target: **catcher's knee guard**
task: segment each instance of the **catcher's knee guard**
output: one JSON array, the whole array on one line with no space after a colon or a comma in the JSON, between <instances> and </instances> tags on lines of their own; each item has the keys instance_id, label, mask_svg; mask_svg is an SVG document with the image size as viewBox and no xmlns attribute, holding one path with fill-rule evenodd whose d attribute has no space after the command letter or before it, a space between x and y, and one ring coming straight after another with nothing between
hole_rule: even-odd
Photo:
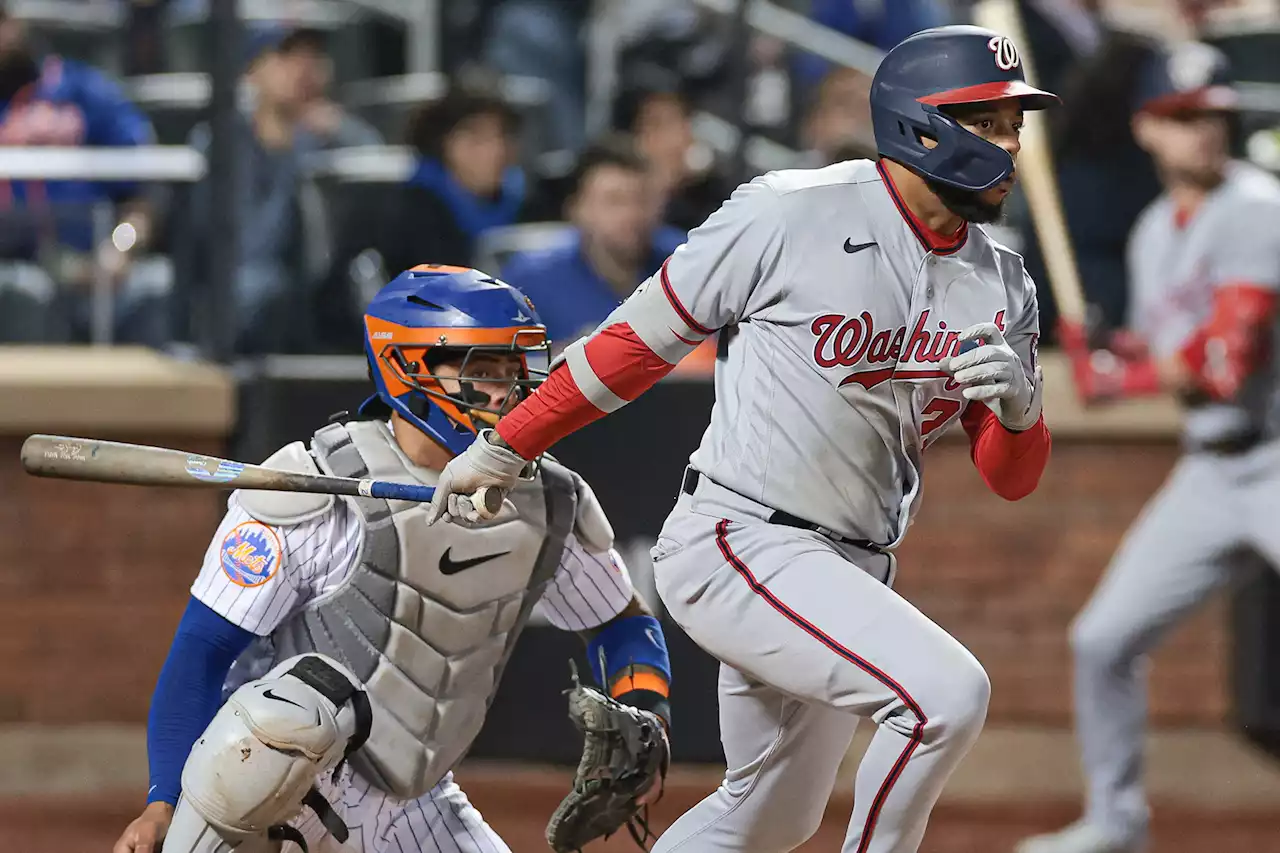
<instances>
[{"instance_id":1,"label":"catcher's knee guard","mask_svg":"<svg viewBox=\"0 0 1280 853\"><path fill-rule=\"evenodd\" d=\"M291 658L274 667L264 678L244 684L230 696L192 749L182 772L182 794L164 844L164 853L256 853L278 849L280 840L292 840L306 851L301 835L287 825L306 805L316 811L328 831L341 842L346 840L347 828L313 787L317 775L337 769L345 757L361 746L370 734L371 712L367 697L352 674L328 657L310 654Z\"/></svg>"}]
</instances>

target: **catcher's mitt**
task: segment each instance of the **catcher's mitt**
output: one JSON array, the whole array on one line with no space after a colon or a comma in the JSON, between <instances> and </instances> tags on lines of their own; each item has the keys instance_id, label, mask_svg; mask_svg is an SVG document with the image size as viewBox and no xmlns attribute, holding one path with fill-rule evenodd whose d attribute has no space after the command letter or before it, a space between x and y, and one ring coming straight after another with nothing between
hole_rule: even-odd
<instances>
[{"instance_id":1,"label":"catcher's mitt","mask_svg":"<svg viewBox=\"0 0 1280 853\"><path fill-rule=\"evenodd\" d=\"M660 798L670 758L669 746L663 722L656 714L625 705L578 681L576 666L573 670L574 687L568 691L570 718L585 737L584 749L571 791L556 809L546 828L546 838L551 848L559 853L575 853L595 838L608 837L625 825L642 849L652 837L647 821L647 806L636 802L657 784Z\"/></svg>"}]
</instances>

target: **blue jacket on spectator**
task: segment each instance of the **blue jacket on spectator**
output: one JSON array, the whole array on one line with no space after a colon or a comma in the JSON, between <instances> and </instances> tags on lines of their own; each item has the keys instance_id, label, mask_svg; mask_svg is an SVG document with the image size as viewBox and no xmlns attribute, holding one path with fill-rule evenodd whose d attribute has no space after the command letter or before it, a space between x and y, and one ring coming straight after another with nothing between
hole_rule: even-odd
<instances>
[{"instance_id":1,"label":"blue jacket on spectator","mask_svg":"<svg viewBox=\"0 0 1280 853\"><path fill-rule=\"evenodd\" d=\"M0 146L134 146L148 144L154 136L149 121L124 95L118 84L92 66L50 55L41 62L40 77L0 106ZM92 228L89 207L98 200L123 200L139 190L137 182L78 181L0 181L0 212L24 207L34 213L42 206L54 207L60 241L73 249L88 250L92 245Z\"/></svg>"},{"instance_id":2,"label":"blue jacket on spectator","mask_svg":"<svg viewBox=\"0 0 1280 853\"><path fill-rule=\"evenodd\" d=\"M942 25L948 22L933 0L813 0L809 17L816 22L839 32L887 51L905 38L921 30ZM807 87L815 85L828 73L830 63L812 54L797 51L794 68L799 80Z\"/></svg>"},{"instance_id":3,"label":"blue jacket on spectator","mask_svg":"<svg viewBox=\"0 0 1280 853\"><path fill-rule=\"evenodd\" d=\"M562 346L591 331L630 294L621 294L589 265L581 249L580 236L575 230L567 243L547 249L517 254L510 259L502 272L501 279L522 291L533 303L553 342ZM655 273L670 254L688 238L685 231L661 225L653 233L650 253L634 286Z\"/></svg>"}]
</instances>

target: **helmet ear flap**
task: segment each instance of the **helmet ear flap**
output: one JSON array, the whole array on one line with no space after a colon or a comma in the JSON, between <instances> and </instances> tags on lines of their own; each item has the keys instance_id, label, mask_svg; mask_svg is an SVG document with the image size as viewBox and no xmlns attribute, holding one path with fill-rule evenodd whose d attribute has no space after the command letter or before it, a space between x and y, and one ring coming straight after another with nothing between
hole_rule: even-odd
<instances>
[{"instance_id":1,"label":"helmet ear flap","mask_svg":"<svg viewBox=\"0 0 1280 853\"><path fill-rule=\"evenodd\" d=\"M909 136L906 149L901 151L901 162L929 179L965 192L979 192L996 185L1014 171L1014 160L1005 150L966 129L954 118L936 107L924 107L925 124L900 120ZM925 145L922 139L930 139L935 143L932 147Z\"/></svg>"}]
</instances>

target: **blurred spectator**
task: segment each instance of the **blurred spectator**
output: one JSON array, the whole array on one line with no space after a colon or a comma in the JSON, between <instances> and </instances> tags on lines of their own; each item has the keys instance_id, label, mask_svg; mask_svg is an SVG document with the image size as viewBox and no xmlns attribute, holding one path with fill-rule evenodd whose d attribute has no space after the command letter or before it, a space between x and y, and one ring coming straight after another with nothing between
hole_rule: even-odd
<instances>
[{"instance_id":1,"label":"blurred spectator","mask_svg":"<svg viewBox=\"0 0 1280 853\"><path fill-rule=\"evenodd\" d=\"M1066 79L1080 63L1087 61L1099 48L1107 34L1100 12L1100 0L1017 0L1020 7L1027 43L1025 49L1034 64L1037 85L1058 93L1067 86Z\"/></svg>"},{"instance_id":2,"label":"blurred spectator","mask_svg":"<svg viewBox=\"0 0 1280 853\"><path fill-rule=\"evenodd\" d=\"M574 191L566 206L566 217L575 228L568 243L549 249L514 256L500 277L520 289L532 300L558 350L595 327L645 279L658 270L666 258L686 239L683 231L659 225L651 167L626 137L610 137L584 149L573 175Z\"/></svg>"},{"instance_id":3,"label":"blurred spectator","mask_svg":"<svg viewBox=\"0 0 1280 853\"><path fill-rule=\"evenodd\" d=\"M813 0L810 15L814 21L849 36L887 51L896 44L917 31L947 23L942 10L933 0ZM817 85L832 68L827 61L811 54L800 53L795 60L795 73L803 88L810 88Z\"/></svg>"},{"instance_id":4,"label":"blurred spectator","mask_svg":"<svg viewBox=\"0 0 1280 853\"><path fill-rule=\"evenodd\" d=\"M743 108L739 87L733 84L737 64L733 60L733 17L714 13L686 0L619 0L607 5L616 41L611 52L615 60L616 91L679 88L691 104L726 118L739 115Z\"/></svg>"},{"instance_id":5,"label":"blurred spectator","mask_svg":"<svg viewBox=\"0 0 1280 853\"><path fill-rule=\"evenodd\" d=\"M287 54L298 67L300 96L303 104L299 118L303 127L320 138L326 147L337 148L383 144L383 137L372 125L346 110L328 96L333 80L333 63L328 50L327 36L324 31L316 29L300 29L275 35L280 43L280 52Z\"/></svg>"},{"instance_id":6,"label":"blurred spectator","mask_svg":"<svg viewBox=\"0 0 1280 853\"><path fill-rule=\"evenodd\" d=\"M41 264L43 272L29 265L6 265L0 284L4 302L0 307L0 336L7 340L36 340L67 337L87 339L91 306L88 297L98 263L106 267L114 293L116 337L124 341L160 345L165 337L163 293L170 280L152 264L136 265L134 261L148 249L152 232L152 203L144 187L135 182L49 181L0 181L0 258ZM135 146L152 142L151 125L110 79L94 68L51 54L40 55L33 45L25 25L0 7L0 146ZM110 205L118 242L94 231L94 210L102 204Z\"/></svg>"},{"instance_id":7,"label":"blurred spectator","mask_svg":"<svg viewBox=\"0 0 1280 853\"><path fill-rule=\"evenodd\" d=\"M476 238L489 229L514 224L523 214L527 194L525 173L515 164L518 117L512 108L492 91L455 87L443 99L420 107L409 121L408 142L419 154L414 172L391 206L372 245L376 247L388 272L393 275L416 264L427 262L466 266L472 262Z\"/></svg>"},{"instance_id":8,"label":"blurred spectator","mask_svg":"<svg viewBox=\"0 0 1280 853\"><path fill-rule=\"evenodd\" d=\"M1063 108L1046 117L1050 124L1060 193L1093 323L1107 328L1123 320L1125 301L1125 240L1136 215L1160 191L1149 158L1135 145L1130 128L1130 102L1137 68L1151 48L1142 37L1108 29L1101 13L1099 0L1020 0L1028 45L1039 84L1063 95ZM1023 219L1024 253L1029 271L1041 285L1042 326L1052 340L1057 316L1042 255L1029 221Z\"/></svg>"},{"instance_id":9,"label":"blurred spectator","mask_svg":"<svg viewBox=\"0 0 1280 853\"><path fill-rule=\"evenodd\" d=\"M787 44L781 40L768 36L756 34L748 37L744 70L746 82L742 112L745 126L783 144L794 144L794 120L798 103L797 92L790 75Z\"/></svg>"},{"instance_id":10,"label":"blurred spectator","mask_svg":"<svg viewBox=\"0 0 1280 853\"><path fill-rule=\"evenodd\" d=\"M802 129L802 138L805 148L804 165L808 167L823 167L843 160L876 157L876 149L871 122L869 95L871 78L859 71L847 68L834 68L827 75L817 89Z\"/></svg>"},{"instance_id":11,"label":"blurred spectator","mask_svg":"<svg viewBox=\"0 0 1280 853\"><path fill-rule=\"evenodd\" d=\"M716 210L733 189L735 185L716 171L714 157L707 147L696 143L692 130L689 104L678 90L634 89L621 94L615 106L614 128L632 133L638 152L649 161L650 180L663 208L662 221L686 231L695 228Z\"/></svg>"},{"instance_id":12,"label":"blurred spectator","mask_svg":"<svg viewBox=\"0 0 1280 853\"><path fill-rule=\"evenodd\" d=\"M406 141L419 153L413 173L403 185L354 185L346 189L341 206L335 213L339 244L321 288L317 306L321 343L356 339L366 285L379 286L401 271L426 262L470 267L474 261L476 239L489 229L515 224L528 216L528 196L525 173L515 164L518 117L512 108L490 89L455 84L442 99L420 106L410 118Z\"/></svg>"},{"instance_id":13,"label":"blurred spectator","mask_svg":"<svg viewBox=\"0 0 1280 853\"><path fill-rule=\"evenodd\" d=\"M238 320L237 345L242 352L262 348L289 348L281 334L305 335L305 318L280 314L303 285L305 238L297 197L306 157L341 142L341 122L331 128L333 135L317 134L304 119L314 99L312 72L318 42L311 31L273 28L250 35L245 78L252 105L250 112L241 115L237 127L237 220L240 224L240 257L233 296ZM192 295L207 293L208 256L218 248L210 244L210 179L195 185L190 197L181 283ZM201 123L193 130L189 144L206 155L210 144L210 126Z\"/></svg>"},{"instance_id":14,"label":"blurred spectator","mask_svg":"<svg viewBox=\"0 0 1280 853\"><path fill-rule=\"evenodd\" d=\"M127 4L123 55L124 73L129 76L160 73L164 71L164 53L163 46L165 17L170 4L168 0L130 0Z\"/></svg>"},{"instance_id":15,"label":"blurred spectator","mask_svg":"<svg viewBox=\"0 0 1280 853\"><path fill-rule=\"evenodd\" d=\"M1098 49L1064 76L1060 92L1064 106L1050 117L1060 193L1086 298L1097 315L1091 319L1110 329L1121 325L1126 315L1126 245L1129 232L1143 208L1159 194L1160 187L1153 163L1134 141L1131 125L1132 104L1140 71L1154 51L1153 42L1125 32L1107 32Z\"/></svg>"},{"instance_id":16,"label":"blurred spectator","mask_svg":"<svg viewBox=\"0 0 1280 853\"><path fill-rule=\"evenodd\" d=\"M544 80L549 84L550 96L547 125L550 137L546 141L550 148L577 152L585 141L586 59L583 32L590 5L589 0L499 0L490 12L489 25L484 51L485 64L505 74L533 77Z\"/></svg>"}]
</instances>

